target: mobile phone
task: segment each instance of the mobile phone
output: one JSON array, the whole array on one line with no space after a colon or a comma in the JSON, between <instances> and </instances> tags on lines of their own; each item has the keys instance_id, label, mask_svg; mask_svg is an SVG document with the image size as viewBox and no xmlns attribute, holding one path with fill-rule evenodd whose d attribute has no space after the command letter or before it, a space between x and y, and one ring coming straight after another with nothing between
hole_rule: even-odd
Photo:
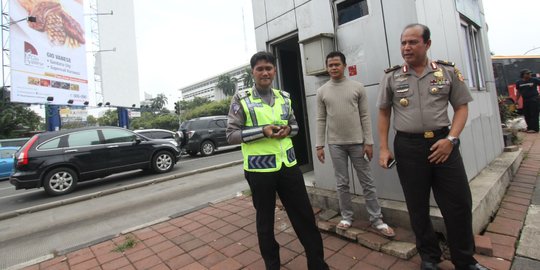
<instances>
[{"instance_id":1,"label":"mobile phone","mask_svg":"<svg viewBox=\"0 0 540 270\"><path fill-rule=\"evenodd\" d=\"M397 162L393 159L389 159L387 162L387 164L386 164L388 169L392 168L396 163Z\"/></svg>"}]
</instances>

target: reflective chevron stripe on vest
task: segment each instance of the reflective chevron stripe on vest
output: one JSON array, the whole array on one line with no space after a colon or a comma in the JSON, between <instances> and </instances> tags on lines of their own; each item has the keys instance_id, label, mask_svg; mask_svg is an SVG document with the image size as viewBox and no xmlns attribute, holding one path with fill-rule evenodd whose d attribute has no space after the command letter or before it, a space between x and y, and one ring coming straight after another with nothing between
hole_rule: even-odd
<instances>
[{"instance_id":1,"label":"reflective chevron stripe on vest","mask_svg":"<svg viewBox=\"0 0 540 270\"><path fill-rule=\"evenodd\" d=\"M291 138L287 137L282 139L274 139L264 138L251 142L241 144L244 161L244 170L254 172L271 172L280 170L283 163L289 168L297 163ZM265 126L269 124L282 125L288 125L288 121L291 110L291 102L288 93L276 89L272 89L275 99L273 108L264 102L260 97L254 97L252 88L248 92L240 102L246 116L245 128Z\"/></svg>"}]
</instances>

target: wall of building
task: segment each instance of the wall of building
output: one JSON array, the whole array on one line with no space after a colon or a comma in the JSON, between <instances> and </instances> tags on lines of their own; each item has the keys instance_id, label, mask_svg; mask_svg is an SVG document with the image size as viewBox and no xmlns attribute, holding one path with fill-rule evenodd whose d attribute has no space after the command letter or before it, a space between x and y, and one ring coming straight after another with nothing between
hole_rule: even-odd
<instances>
[{"instance_id":1,"label":"wall of building","mask_svg":"<svg viewBox=\"0 0 540 270\"><path fill-rule=\"evenodd\" d=\"M432 46L429 53L430 59L440 59L452 61L460 68L466 66L466 52L463 47L465 41L461 31L461 19L478 24L482 55L480 57L485 87L471 90L474 100L469 105L469 118L461 137L462 142L461 149L467 173L470 179L502 152L503 144L495 88L482 6L481 2L474 0L367 0L369 11L368 15L341 25L334 28L332 6L331 1L321 0L253 0L254 22L258 50L271 50L272 43L287 35L296 34L302 40L324 33L334 33L337 49L345 53L348 66L356 65L358 74L349 78L363 83L368 93L375 143L375 155L371 165L375 176L380 198L402 200L403 198L397 175L395 170L384 170L378 166L378 136L376 128L378 110L375 106L378 94L379 83L387 67L403 63L400 52L400 33L407 24L419 22L429 26L432 33ZM316 112L316 90L330 78L327 76L304 76L311 142L315 142ZM316 187L335 190L335 180L331 163L320 164L314 156ZM352 185L355 193L362 194L359 185L357 181ZM458 8L467 16L460 14Z\"/></svg>"},{"instance_id":2,"label":"wall of building","mask_svg":"<svg viewBox=\"0 0 540 270\"><path fill-rule=\"evenodd\" d=\"M249 68L249 65L245 65L234 69L193 84L179 89L183 100L190 101L194 99L195 97L206 98L211 101L217 101L225 99L226 97L222 90L216 87L218 81L218 77L223 74L227 74L233 78L237 79L236 91L245 89L242 77L245 72L245 68Z\"/></svg>"}]
</instances>

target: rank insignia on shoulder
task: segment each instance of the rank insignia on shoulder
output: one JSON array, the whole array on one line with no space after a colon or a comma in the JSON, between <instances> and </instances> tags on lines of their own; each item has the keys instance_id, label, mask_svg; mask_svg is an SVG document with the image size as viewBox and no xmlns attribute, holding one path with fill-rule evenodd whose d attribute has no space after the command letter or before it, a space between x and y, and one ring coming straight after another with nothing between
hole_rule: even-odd
<instances>
[{"instance_id":1,"label":"rank insignia on shoulder","mask_svg":"<svg viewBox=\"0 0 540 270\"><path fill-rule=\"evenodd\" d=\"M464 80L464 76L462 74L459 69L455 68L454 71L455 74L459 80L463 82Z\"/></svg>"},{"instance_id":2,"label":"rank insignia on shoulder","mask_svg":"<svg viewBox=\"0 0 540 270\"><path fill-rule=\"evenodd\" d=\"M237 92L237 93L239 99L243 99L249 96L250 94L248 90L241 90Z\"/></svg>"},{"instance_id":3,"label":"rank insignia on shoulder","mask_svg":"<svg viewBox=\"0 0 540 270\"><path fill-rule=\"evenodd\" d=\"M401 68L401 65L396 65L394 66L384 70L385 73L388 73L398 69Z\"/></svg>"},{"instance_id":4,"label":"rank insignia on shoulder","mask_svg":"<svg viewBox=\"0 0 540 270\"><path fill-rule=\"evenodd\" d=\"M283 90L280 90L281 95L286 98L290 98L290 93L287 92Z\"/></svg>"},{"instance_id":5,"label":"rank insignia on shoulder","mask_svg":"<svg viewBox=\"0 0 540 270\"><path fill-rule=\"evenodd\" d=\"M452 67L456 65L454 64L456 63L447 61L441 60L437 60L436 63L443 64L443 65L452 66Z\"/></svg>"}]
</instances>

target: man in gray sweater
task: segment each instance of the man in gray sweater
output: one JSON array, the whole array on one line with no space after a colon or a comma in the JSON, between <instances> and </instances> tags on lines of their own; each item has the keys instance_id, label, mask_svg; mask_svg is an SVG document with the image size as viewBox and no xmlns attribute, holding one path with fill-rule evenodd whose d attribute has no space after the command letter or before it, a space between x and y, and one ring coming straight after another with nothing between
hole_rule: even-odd
<instances>
[{"instance_id":1,"label":"man in gray sweater","mask_svg":"<svg viewBox=\"0 0 540 270\"><path fill-rule=\"evenodd\" d=\"M357 173L364 195L366 207L372 227L384 236L391 237L395 236L393 229L382 220L381 208L378 201L374 181L369 163L373 155L373 141L371 123L366 92L362 84L356 81L347 79L344 75L346 64L345 56L340 52L332 52L326 56L326 66L331 79L317 90L317 104L318 108L317 121L317 139L316 143L317 155L320 162L324 164L325 158L324 146L327 141L335 172L338 198L342 218L337 228L347 229L352 225L353 215L350 192L348 166L349 158Z\"/></svg>"}]
</instances>

